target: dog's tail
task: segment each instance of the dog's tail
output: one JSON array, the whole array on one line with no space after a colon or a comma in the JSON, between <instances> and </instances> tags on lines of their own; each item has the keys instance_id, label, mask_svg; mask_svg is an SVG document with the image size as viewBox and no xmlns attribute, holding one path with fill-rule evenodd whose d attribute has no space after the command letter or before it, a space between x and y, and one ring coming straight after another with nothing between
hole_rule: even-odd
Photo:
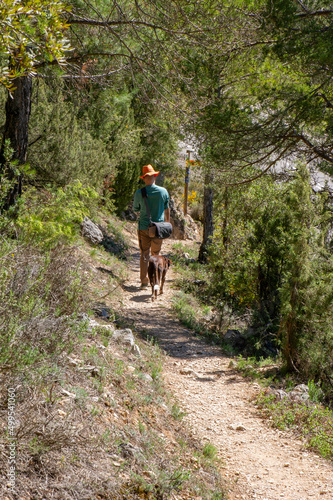
<instances>
[{"instance_id":1,"label":"dog's tail","mask_svg":"<svg viewBox=\"0 0 333 500\"><path fill-rule=\"evenodd\" d=\"M160 289L160 288L159 284L155 284L157 285L154 285L154 291L159 291Z\"/></svg>"}]
</instances>

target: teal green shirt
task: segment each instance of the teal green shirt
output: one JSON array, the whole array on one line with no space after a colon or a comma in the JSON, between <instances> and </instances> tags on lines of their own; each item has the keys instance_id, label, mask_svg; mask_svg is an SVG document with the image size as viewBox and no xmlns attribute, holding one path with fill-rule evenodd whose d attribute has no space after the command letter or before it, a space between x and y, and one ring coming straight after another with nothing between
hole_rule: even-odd
<instances>
[{"instance_id":1,"label":"teal green shirt","mask_svg":"<svg viewBox=\"0 0 333 500\"><path fill-rule=\"evenodd\" d=\"M169 206L169 195L166 189L155 184L150 186L146 186L148 204L151 215L152 221L156 222L160 222L164 221L164 212ZM146 208L145 202L142 196L140 188L135 193L134 197L133 208L134 212L140 212L138 227L139 230L144 230L148 229L149 223L149 219Z\"/></svg>"}]
</instances>

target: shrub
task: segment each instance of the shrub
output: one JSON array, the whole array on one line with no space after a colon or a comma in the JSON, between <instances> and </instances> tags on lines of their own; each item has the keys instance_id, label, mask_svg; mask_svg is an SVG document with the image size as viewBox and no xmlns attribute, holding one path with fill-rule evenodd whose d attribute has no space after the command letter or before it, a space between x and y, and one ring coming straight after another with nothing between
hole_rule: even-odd
<instances>
[{"instance_id":1,"label":"shrub","mask_svg":"<svg viewBox=\"0 0 333 500\"><path fill-rule=\"evenodd\" d=\"M17 226L19 230L19 237L24 241L29 243L33 242L45 248L50 248L60 243L72 243L76 237L81 223L85 216L90 216L96 212L98 194L92 188L84 187L79 181L75 181L64 188L51 188L38 191L34 188L31 188L25 192L22 201L22 205L17 222Z\"/></svg>"},{"instance_id":2,"label":"shrub","mask_svg":"<svg viewBox=\"0 0 333 500\"><path fill-rule=\"evenodd\" d=\"M72 249L59 246L45 254L31 247L23 245L15 247L2 243L0 251L0 335L2 339L0 349L0 365L12 374L16 372L25 372L30 365L40 366L49 360L50 371L64 351L70 351L72 344L79 333L81 326L76 320L75 314L80 310L84 300L83 295L84 283L78 271L78 266Z\"/></svg>"}]
</instances>

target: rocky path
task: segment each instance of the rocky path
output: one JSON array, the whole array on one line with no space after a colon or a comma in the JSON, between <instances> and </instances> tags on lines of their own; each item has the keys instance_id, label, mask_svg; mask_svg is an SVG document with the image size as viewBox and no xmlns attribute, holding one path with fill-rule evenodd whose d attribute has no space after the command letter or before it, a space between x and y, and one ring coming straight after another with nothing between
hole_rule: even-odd
<instances>
[{"instance_id":1,"label":"rocky path","mask_svg":"<svg viewBox=\"0 0 333 500\"><path fill-rule=\"evenodd\" d=\"M214 444L217 448L222 461L222 474L229 479L230 489L229 499L294 500L316 499L333 500L333 468L332 464L305 450L301 441L296 439L289 433L272 429L261 419L252 401L259 389L258 385L244 380L232 367L229 358L223 356L219 348L208 345L183 328L174 316L171 307L173 274L172 268L167 276L165 294L152 304L149 291L139 289L139 250L133 238L133 255L130 267L130 272L123 299L124 311L128 318L133 320L138 329L144 329L147 334L157 338L160 346L168 354L164 370L164 377L168 386L177 397L181 408L187 412L185 420L197 436ZM167 253L173 242L164 242L163 253Z\"/></svg>"}]
</instances>

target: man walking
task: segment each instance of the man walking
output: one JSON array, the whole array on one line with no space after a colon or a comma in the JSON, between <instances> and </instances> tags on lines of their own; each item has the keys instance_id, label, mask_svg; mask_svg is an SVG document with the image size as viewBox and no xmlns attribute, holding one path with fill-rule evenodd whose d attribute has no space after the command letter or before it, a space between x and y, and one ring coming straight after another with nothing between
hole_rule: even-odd
<instances>
[{"instance_id":1,"label":"man walking","mask_svg":"<svg viewBox=\"0 0 333 500\"><path fill-rule=\"evenodd\" d=\"M138 236L140 251L140 272L141 288L146 288L148 285L148 278L147 274L148 268L148 262L150 255L150 250L152 255L159 255L162 244L162 239L155 237L150 237L148 232L149 222L149 216L148 216L145 202L142 196L141 189L137 189L134 196L133 210L139 213L138 232ZM156 185L155 180L160 171L155 171L151 165L144 165L141 178L144 180L146 186L147 200L150 213L153 222L170 222L169 194L165 188Z\"/></svg>"}]
</instances>

